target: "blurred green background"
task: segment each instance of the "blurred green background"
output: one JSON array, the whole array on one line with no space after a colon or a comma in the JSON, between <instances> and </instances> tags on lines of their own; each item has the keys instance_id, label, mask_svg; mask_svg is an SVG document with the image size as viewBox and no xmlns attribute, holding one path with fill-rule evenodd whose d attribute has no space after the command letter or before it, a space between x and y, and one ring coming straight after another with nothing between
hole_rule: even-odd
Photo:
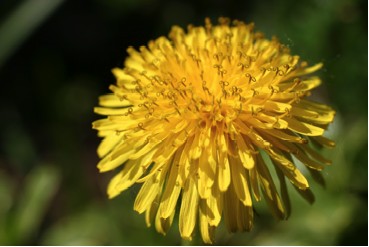
<instances>
[{"instance_id":1,"label":"blurred green background","mask_svg":"<svg viewBox=\"0 0 369 247\"><path fill-rule=\"evenodd\" d=\"M319 74L325 83L314 92L315 99L333 106L337 111L337 115L327 134L338 142L336 148L324 153L333 160L333 165L322 171L327 182L326 189L311 181L317 201L311 206L301 199L295 191L291 191L292 215L288 221L276 222L264 207L260 206L253 231L249 233L228 234L223 227L217 230L217 245L368 245L368 239L368 186L368 114L368 23L368 2L364 0L286 0L282 1L200 0L83 0L26 0L22 1L0 0L0 128L0 245L162 245L201 244L197 237L193 243L180 240L176 221L166 237L159 235L154 228L147 229L143 217L132 210L137 188L133 188L116 199L108 200L104 191L111 174L99 174L96 165L98 161L96 150L99 140L91 127L91 121L101 118L92 112L98 96L108 92L108 85L115 82L110 70L114 67L123 65L128 45L138 47L159 36L167 34L174 23L185 28L190 23L201 26L208 15L215 23L219 15L256 23L256 30L264 32L269 39L274 34L296 54L311 63L323 62L325 66Z\"/></svg>"}]
</instances>

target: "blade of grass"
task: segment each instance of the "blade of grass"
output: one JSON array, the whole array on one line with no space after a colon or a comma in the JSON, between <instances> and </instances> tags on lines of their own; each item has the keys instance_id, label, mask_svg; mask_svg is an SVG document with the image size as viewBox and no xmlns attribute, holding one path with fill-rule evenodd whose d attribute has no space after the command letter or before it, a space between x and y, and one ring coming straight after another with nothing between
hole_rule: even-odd
<instances>
[{"instance_id":1,"label":"blade of grass","mask_svg":"<svg viewBox=\"0 0 369 247\"><path fill-rule=\"evenodd\" d=\"M27 178L20 196L14 211L14 216L11 223L12 227L11 232L13 244L20 245L24 244L29 245L32 238L37 232L52 198L55 194L59 184L60 178L60 174L55 168L48 166L39 166L32 171Z\"/></svg>"},{"instance_id":2,"label":"blade of grass","mask_svg":"<svg viewBox=\"0 0 369 247\"><path fill-rule=\"evenodd\" d=\"M22 2L8 17L3 23L0 27L0 68L12 54L42 22L46 20L46 18L50 16L52 12L56 10L59 5L65 1L63 0L28 0Z\"/></svg>"}]
</instances>

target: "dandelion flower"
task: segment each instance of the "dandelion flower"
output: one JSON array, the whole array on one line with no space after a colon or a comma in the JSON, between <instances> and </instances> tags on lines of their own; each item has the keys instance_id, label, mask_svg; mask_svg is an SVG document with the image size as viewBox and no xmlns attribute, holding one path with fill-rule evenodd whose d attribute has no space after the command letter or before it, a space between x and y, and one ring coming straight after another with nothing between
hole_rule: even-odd
<instances>
[{"instance_id":1,"label":"dandelion flower","mask_svg":"<svg viewBox=\"0 0 369 247\"><path fill-rule=\"evenodd\" d=\"M331 162L315 151L320 147L333 147L334 143L321 135L333 120L335 112L329 107L305 98L322 82L318 77L309 75L322 67L321 63L309 66L294 55L275 38L268 40L260 33L253 31L253 25L237 21L231 22L225 18L220 18L218 25L214 25L207 19L204 27L189 27L187 32L174 25L168 37L161 37L136 50L130 47L124 67L112 69L117 82L109 87L113 93L99 97L100 107L95 107L95 112L108 117L93 122L93 127L103 139L97 151L101 159L97 167L102 173L122 166L121 170L111 180L107 190L109 197L113 198L137 182L142 184L134 203L134 210L145 214L148 227L153 221L158 232L165 234L172 224L175 212L179 210L179 230L183 239L191 239L197 223L204 243L214 242L214 230L220 224L222 216L229 231L250 231L253 225L253 204L264 199L275 216L280 219L286 219L291 211L287 190L287 180L305 198L312 203L314 199L307 180L296 164L307 171L320 183L324 182L319 172ZM279 189L275 185L271 173L272 167L279 180Z\"/></svg>"}]
</instances>

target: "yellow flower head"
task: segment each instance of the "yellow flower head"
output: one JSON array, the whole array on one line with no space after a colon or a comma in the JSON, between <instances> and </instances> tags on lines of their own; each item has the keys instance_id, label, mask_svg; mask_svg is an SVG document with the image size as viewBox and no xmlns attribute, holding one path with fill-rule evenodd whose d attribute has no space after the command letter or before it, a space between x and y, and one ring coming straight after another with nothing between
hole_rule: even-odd
<instances>
[{"instance_id":1,"label":"yellow flower head","mask_svg":"<svg viewBox=\"0 0 369 247\"><path fill-rule=\"evenodd\" d=\"M214 231L224 217L227 228L232 232L250 230L253 224L253 204L264 198L276 218L284 219L288 217L290 209L285 176L303 197L310 201L314 200L307 180L294 162L299 159L316 180L323 181L319 171L330 162L315 151L317 146L333 147L334 143L322 136L329 123L333 121L335 112L329 107L306 99L312 89L322 83L318 77L308 75L322 67L320 63L310 67L297 56L291 55L288 49L275 39L265 39L262 34L253 31L253 25L221 18L218 25L213 26L207 18L205 27L189 27L187 32L176 26L172 28L168 38L161 37L136 50L130 47L124 68L115 68L113 72L117 80L116 85L109 86L113 94L100 96L100 107L95 107L95 112L108 117L94 122L93 126L104 139L98 149L98 155L102 158L98 165L101 172L113 170L119 166L123 167L108 185L108 196L113 198L136 183L143 183L134 203L134 209L140 213L145 213L148 227L154 220L156 229L164 235L171 225L176 209L176 204L180 203L179 216L179 232L184 239L191 239L197 221L204 242L213 243ZM280 185L280 196L269 171L274 166Z\"/></svg>"}]
</instances>

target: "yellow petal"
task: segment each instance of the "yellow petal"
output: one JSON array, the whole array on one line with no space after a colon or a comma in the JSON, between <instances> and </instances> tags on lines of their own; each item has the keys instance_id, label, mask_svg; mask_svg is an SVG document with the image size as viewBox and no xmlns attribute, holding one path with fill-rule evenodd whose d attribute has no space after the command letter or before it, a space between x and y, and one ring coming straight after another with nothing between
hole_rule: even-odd
<instances>
[{"instance_id":1,"label":"yellow petal","mask_svg":"<svg viewBox=\"0 0 369 247\"><path fill-rule=\"evenodd\" d=\"M189 140L187 140L183 147L183 150L179 159L179 182L181 183L182 187L183 185L187 179L189 174L190 164L189 159L188 152L191 147L191 144L192 142L190 137Z\"/></svg>"},{"instance_id":2,"label":"yellow petal","mask_svg":"<svg viewBox=\"0 0 369 247\"><path fill-rule=\"evenodd\" d=\"M116 196L129 187L134 184L139 177L143 174L143 171L140 166L135 163L136 162L128 161L124 166L124 167L121 172L114 176L110 183L109 183L107 191L109 198L112 198Z\"/></svg>"},{"instance_id":3,"label":"yellow petal","mask_svg":"<svg viewBox=\"0 0 369 247\"><path fill-rule=\"evenodd\" d=\"M99 157L103 157L111 151L122 139L122 137L113 133L113 134L108 135L103 139L98 147L97 152Z\"/></svg>"},{"instance_id":4,"label":"yellow petal","mask_svg":"<svg viewBox=\"0 0 369 247\"><path fill-rule=\"evenodd\" d=\"M157 212L159 205L160 201L161 193L158 193L158 194L151 205L150 204L150 208L146 210L145 215L145 220L147 227L149 227L151 226L151 222L155 219L156 214L157 216Z\"/></svg>"},{"instance_id":5,"label":"yellow petal","mask_svg":"<svg viewBox=\"0 0 369 247\"><path fill-rule=\"evenodd\" d=\"M201 147L203 147L207 148L209 146L210 142L211 128L206 127L205 129L201 131L199 138L199 144L197 144Z\"/></svg>"},{"instance_id":6,"label":"yellow petal","mask_svg":"<svg viewBox=\"0 0 369 247\"><path fill-rule=\"evenodd\" d=\"M225 154L224 156L220 157L219 161L220 163L220 165L218 169L218 182L220 191L224 191L223 192L227 190L229 185L230 185L231 179L230 169L228 155Z\"/></svg>"},{"instance_id":7,"label":"yellow petal","mask_svg":"<svg viewBox=\"0 0 369 247\"><path fill-rule=\"evenodd\" d=\"M140 63L144 63L145 61L143 59L141 54L136 50L132 47L130 47L127 49L128 55L129 53L129 58L131 58L132 62L135 62L139 64ZM128 63L128 66L126 63L126 67L130 67ZM118 76L117 74L116 76Z\"/></svg>"},{"instance_id":8,"label":"yellow petal","mask_svg":"<svg viewBox=\"0 0 369 247\"><path fill-rule=\"evenodd\" d=\"M299 68L297 72L293 75L295 76L299 76L309 74L314 72L320 69L321 67L322 69L323 63L319 63L317 64L316 64L310 67L303 68Z\"/></svg>"},{"instance_id":9,"label":"yellow petal","mask_svg":"<svg viewBox=\"0 0 369 247\"><path fill-rule=\"evenodd\" d=\"M186 182L183 193L181 207L179 217L179 230L182 238L191 239L192 235L196 222L198 208L199 198L197 190L196 185L192 178L189 178Z\"/></svg>"},{"instance_id":10,"label":"yellow petal","mask_svg":"<svg viewBox=\"0 0 369 247\"><path fill-rule=\"evenodd\" d=\"M317 77L311 77L311 78L303 80L293 89L296 91L308 91L313 89L317 87L321 84L321 80Z\"/></svg>"},{"instance_id":11,"label":"yellow petal","mask_svg":"<svg viewBox=\"0 0 369 247\"><path fill-rule=\"evenodd\" d=\"M129 101L122 98L120 98L113 94L107 94L109 95L104 95L99 97L99 105L100 105L104 107L127 107L133 105Z\"/></svg>"},{"instance_id":12,"label":"yellow petal","mask_svg":"<svg viewBox=\"0 0 369 247\"><path fill-rule=\"evenodd\" d=\"M287 186L284 174L281 169L277 166L275 166L276 172L280 182L281 199L282 199L285 211L286 217L287 220L290 215L291 213L291 203L289 198Z\"/></svg>"},{"instance_id":13,"label":"yellow petal","mask_svg":"<svg viewBox=\"0 0 369 247\"><path fill-rule=\"evenodd\" d=\"M123 69L119 68L113 68L111 71L116 78L118 79L129 80L133 80L133 78L131 76L127 75Z\"/></svg>"},{"instance_id":14,"label":"yellow petal","mask_svg":"<svg viewBox=\"0 0 369 247\"><path fill-rule=\"evenodd\" d=\"M129 156L129 160L130 159L134 160L139 158L143 156L154 149L158 144L154 143L149 143L140 148ZM130 148L134 148L134 145L133 147ZM143 137L142 139L144 139Z\"/></svg>"},{"instance_id":15,"label":"yellow petal","mask_svg":"<svg viewBox=\"0 0 369 247\"><path fill-rule=\"evenodd\" d=\"M310 110L305 109L297 107L293 107L291 111L291 114L294 116L299 117L304 119L308 122L315 124L327 124L332 122L334 117L334 112L326 113L317 112Z\"/></svg>"},{"instance_id":16,"label":"yellow petal","mask_svg":"<svg viewBox=\"0 0 369 247\"><path fill-rule=\"evenodd\" d=\"M160 147L153 157L153 161L160 163L166 163L172 156L178 148L177 146L172 145L177 136L175 135L170 135L163 141L162 141L158 147Z\"/></svg>"},{"instance_id":17,"label":"yellow petal","mask_svg":"<svg viewBox=\"0 0 369 247\"><path fill-rule=\"evenodd\" d=\"M298 152L293 155L298 159L304 164L309 167L316 170L321 170L325 167L323 165L314 160L313 160L307 156L304 152Z\"/></svg>"},{"instance_id":18,"label":"yellow petal","mask_svg":"<svg viewBox=\"0 0 369 247\"><path fill-rule=\"evenodd\" d=\"M198 163L198 188L199 194L201 198L208 198L211 194L211 187L214 182L215 178L215 166L211 166L209 162L208 161L208 153L204 150L203 150Z\"/></svg>"},{"instance_id":19,"label":"yellow petal","mask_svg":"<svg viewBox=\"0 0 369 247\"><path fill-rule=\"evenodd\" d=\"M291 105L290 104L274 101L270 101L270 100L266 102L264 106L265 110L270 111L279 112L277 113L282 113L286 112L286 109L290 110L291 109Z\"/></svg>"},{"instance_id":20,"label":"yellow petal","mask_svg":"<svg viewBox=\"0 0 369 247\"><path fill-rule=\"evenodd\" d=\"M132 168L127 168L125 167L124 166L122 173L122 177L121 179L115 187L115 190L119 191L123 191L130 187L131 186L141 177L145 170L137 163L134 161L129 160L126 164L125 166L130 167ZM131 167L131 163L135 165L133 165Z\"/></svg>"},{"instance_id":21,"label":"yellow petal","mask_svg":"<svg viewBox=\"0 0 369 247\"><path fill-rule=\"evenodd\" d=\"M212 244L214 241L214 232L215 228L214 226L210 226L208 220L208 214L209 214L206 202L204 199L201 199L199 203L199 212L200 230L203 241L207 244Z\"/></svg>"},{"instance_id":22,"label":"yellow petal","mask_svg":"<svg viewBox=\"0 0 369 247\"><path fill-rule=\"evenodd\" d=\"M239 157L241 160L242 164L246 169L250 169L254 167L254 160L250 152L250 149L247 147L242 135L238 135L237 137L238 153Z\"/></svg>"},{"instance_id":23,"label":"yellow petal","mask_svg":"<svg viewBox=\"0 0 369 247\"><path fill-rule=\"evenodd\" d=\"M310 168L308 166L307 168L309 172L310 172L311 176L314 180L316 182L322 186L324 188L326 187L326 183L324 178L321 172Z\"/></svg>"},{"instance_id":24,"label":"yellow petal","mask_svg":"<svg viewBox=\"0 0 369 247\"><path fill-rule=\"evenodd\" d=\"M109 198L112 198L120 194L121 192L122 191L117 189L117 184L121 181L122 177L122 172L120 172L111 179L108 185L107 191Z\"/></svg>"},{"instance_id":25,"label":"yellow petal","mask_svg":"<svg viewBox=\"0 0 369 247\"><path fill-rule=\"evenodd\" d=\"M199 144L200 135L199 132L196 132L194 138L192 142L192 145L189 151L189 156L194 160L199 158L201 154L201 148Z\"/></svg>"},{"instance_id":26,"label":"yellow petal","mask_svg":"<svg viewBox=\"0 0 369 247\"><path fill-rule=\"evenodd\" d=\"M276 137L281 140L285 140L291 142L304 143L308 141L304 139L299 136L298 136L293 132L289 130L282 130L274 129L272 130L263 130L263 132L264 132L275 137Z\"/></svg>"},{"instance_id":27,"label":"yellow petal","mask_svg":"<svg viewBox=\"0 0 369 247\"><path fill-rule=\"evenodd\" d=\"M268 205L272 211L274 216L282 220L285 216L285 212L274 183L270 174L264 162L262 157L259 155L257 155L257 164L258 176L261 186L261 190Z\"/></svg>"},{"instance_id":28,"label":"yellow petal","mask_svg":"<svg viewBox=\"0 0 369 247\"><path fill-rule=\"evenodd\" d=\"M240 162L240 161L241 160L232 158L230 161L232 179L232 183L237 196L240 201L246 206L251 206L252 204L251 198L246 178L245 169Z\"/></svg>"},{"instance_id":29,"label":"yellow petal","mask_svg":"<svg viewBox=\"0 0 369 247\"><path fill-rule=\"evenodd\" d=\"M224 194L224 215L225 221L227 228L230 232L245 231L250 231L252 227L253 223L253 208L250 206L246 206L238 200L233 187L229 187L231 188Z\"/></svg>"},{"instance_id":30,"label":"yellow petal","mask_svg":"<svg viewBox=\"0 0 369 247\"><path fill-rule=\"evenodd\" d=\"M260 201L261 199L259 187L257 172L257 169L255 168L248 171L249 173L250 183L253 194L254 197L256 201Z\"/></svg>"},{"instance_id":31,"label":"yellow petal","mask_svg":"<svg viewBox=\"0 0 369 247\"><path fill-rule=\"evenodd\" d=\"M177 165L178 163L173 162L171 166L171 170L166 182L165 189L161 201L159 211L161 218L167 218L172 214L175 209L176 204L181 191L181 187L179 181L178 182L179 178L178 172L179 168ZM176 156L180 156L177 153Z\"/></svg>"},{"instance_id":32,"label":"yellow petal","mask_svg":"<svg viewBox=\"0 0 369 247\"><path fill-rule=\"evenodd\" d=\"M175 211L174 210L168 218L161 218L159 212L156 216L155 223L155 227L158 232L164 235L166 235L167 231L168 231L172 224L175 213Z\"/></svg>"},{"instance_id":33,"label":"yellow petal","mask_svg":"<svg viewBox=\"0 0 369 247\"><path fill-rule=\"evenodd\" d=\"M134 210L141 214L142 213L147 210L148 210L151 205L161 189L164 182L166 172L167 171L163 170L158 172L144 183L141 188L137 196L136 197L134 205Z\"/></svg>"},{"instance_id":34,"label":"yellow petal","mask_svg":"<svg viewBox=\"0 0 369 247\"><path fill-rule=\"evenodd\" d=\"M307 145L306 144L303 148L303 150L313 158L318 161L324 164L329 165L333 163L329 160L325 158L316 151L315 151Z\"/></svg>"},{"instance_id":35,"label":"yellow petal","mask_svg":"<svg viewBox=\"0 0 369 247\"><path fill-rule=\"evenodd\" d=\"M226 138L222 132L218 133L217 137L218 149L218 156L219 154L218 163L219 161L218 168L218 182L219 190L223 192L224 191L226 191L231 181L231 173L230 173L228 157L227 150L228 150L227 145Z\"/></svg>"},{"instance_id":36,"label":"yellow petal","mask_svg":"<svg viewBox=\"0 0 369 247\"><path fill-rule=\"evenodd\" d=\"M323 136L313 136L315 137L311 137L311 139L320 145L328 148L332 148L335 147L335 142Z\"/></svg>"},{"instance_id":37,"label":"yellow petal","mask_svg":"<svg viewBox=\"0 0 369 247\"><path fill-rule=\"evenodd\" d=\"M218 187L217 186L213 186L212 188L213 194L208 198L206 200L207 207L211 213L207 215L209 224L213 226L218 226L221 220L223 207L223 199Z\"/></svg>"},{"instance_id":38,"label":"yellow petal","mask_svg":"<svg viewBox=\"0 0 369 247\"><path fill-rule=\"evenodd\" d=\"M313 111L319 113L319 115L330 117L332 117L335 115L335 111L330 107L326 105L308 100L304 99L301 99L299 103L295 103L297 107Z\"/></svg>"},{"instance_id":39,"label":"yellow petal","mask_svg":"<svg viewBox=\"0 0 369 247\"><path fill-rule=\"evenodd\" d=\"M126 108L115 108L99 107L95 107L94 110L95 113L102 115L122 115L128 112Z\"/></svg>"},{"instance_id":40,"label":"yellow petal","mask_svg":"<svg viewBox=\"0 0 369 247\"><path fill-rule=\"evenodd\" d=\"M256 129L253 129L248 135L247 137L250 138L253 143L258 147L263 148L261 149L266 149L270 147L270 142L265 139L261 136L259 135Z\"/></svg>"},{"instance_id":41,"label":"yellow petal","mask_svg":"<svg viewBox=\"0 0 369 247\"><path fill-rule=\"evenodd\" d=\"M243 204L239 202L238 203L236 206L236 211L238 216L237 219L237 224L240 231L249 231L252 229L253 225L253 208L250 206L246 206Z\"/></svg>"},{"instance_id":42,"label":"yellow petal","mask_svg":"<svg viewBox=\"0 0 369 247\"><path fill-rule=\"evenodd\" d=\"M111 121L107 119L99 119L101 120L94 121L92 124L92 128L100 131L109 130L107 131L115 130L113 131L119 130L121 129L122 125Z\"/></svg>"},{"instance_id":43,"label":"yellow petal","mask_svg":"<svg viewBox=\"0 0 369 247\"><path fill-rule=\"evenodd\" d=\"M283 155L277 153L271 149L267 150L267 151L271 158L275 161L275 165L279 167L283 172L290 180L291 182L301 189L305 189L310 186L309 185L307 180L294 164Z\"/></svg>"},{"instance_id":44,"label":"yellow petal","mask_svg":"<svg viewBox=\"0 0 369 247\"><path fill-rule=\"evenodd\" d=\"M280 129L286 129L288 125L288 123L283 119L276 117L261 113L260 113L255 117L258 118L260 120L270 124L275 128Z\"/></svg>"},{"instance_id":45,"label":"yellow petal","mask_svg":"<svg viewBox=\"0 0 369 247\"><path fill-rule=\"evenodd\" d=\"M132 148L131 150L127 150L127 152L122 154L123 155L118 156L114 159L113 159L111 154L110 154L106 156L99 162L97 166L100 172L104 172L109 171L121 165L128 160L128 158L134 151Z\"/></svg>"},{"instance_id":46,"label":"yellow petal","mask_svg":"<svg viewBox=\"0 0 369 247\"><path fill-rule=\"evenodd\" d=\"M315 126L301 121L299 121L293 118L292 118L287 117L283 119L288 123L288 129L295 131L295 132L309 136L319 136L323 134L324 133L324 129Z\"/></svg>"},{"instance_id":47,"label":"yellow petal","mask_svg":"<svg viewBox=\"0 0 369 247\"><path fill-rule=\"evenodd\" d=\"M310 189L302 190L301 190L296 187L294 187L299 194L308 202L311 204L313 204L315 200L315 196L314 195Z\"/></svg>"},{"instance_id":48,"label":"yellow petal","mask_svg":"<svg viewBox=\"0 0 369 247\"><path fill-rule=\"evenodd\" d=\"M224 213L225 223L227 228L229 232L236 232L239 230L237 222L238 220L239 215L237 214L237 210L235 210L235 206L236 207L240 204L238 199L235 193L233 186L229 186L231 187L224 193Z\"/></svg>"}]
</instances>

